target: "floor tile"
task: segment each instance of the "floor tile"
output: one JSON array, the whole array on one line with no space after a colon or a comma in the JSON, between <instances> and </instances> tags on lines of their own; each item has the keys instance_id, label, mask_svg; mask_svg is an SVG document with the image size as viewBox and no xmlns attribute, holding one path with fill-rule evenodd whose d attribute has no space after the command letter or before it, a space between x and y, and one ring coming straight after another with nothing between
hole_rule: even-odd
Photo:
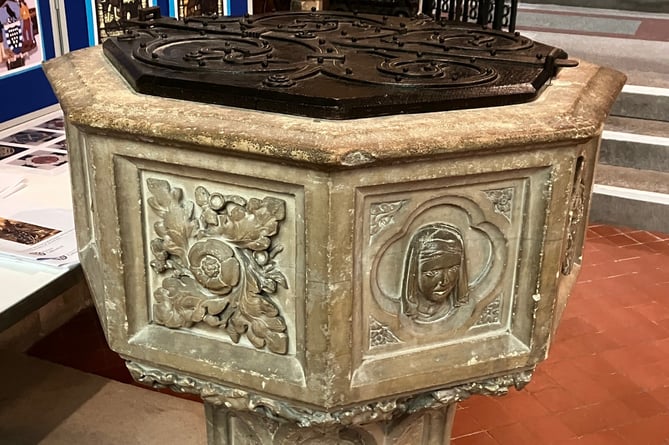
<instances>
[{"instance_id":1,"label":"floor tile","mask_svg":"<svg viewBox=\"0 0 669 445\"><path fill-rule=\"evenodd\" d=\"M548 445L575 437L573 432L555 415L549 415L544 417L534 418L531 421L523 422L524 427L537 438L536 445Z\"/></svg>"},{"instance_id":2,"label":"floor tile","mask_svg":"<svg viewBox=\"0 0 669 445\"><path fill-rule=\"evenodd\" d=\"M614 431L624 439L628 444L649 445L666 445L669 440L669 413L663 413L647 418L641 419L637 421L616 427Z\"/></svg>"},{"instance_id":3,"label":"floor tile","mask_svg":"<svg viewBox=\"0 0 669 445\"><path fill-rule=\"evenodd\" d=\"M451 445L500 445L496 440L492 438L490 434L486 431L482 431L474 434L453 439L451 442Z\"/></svg>"},{"instance_id":4,"label":"floor tile","mask_svg":"<svg viewBox=\"0 0 669 445\"><path fill-rule=\"evenodd\" d=\"M516 423L496 428L490 430L489 433L500 445L536 445L540 440L538 436L531 432L521 423Z\"/></svg>"},{"instance_id":5,"label":"floor tile","mask_svg":"<svg viewBox=\"0 0 669 445\"><path fill-rule=\"evenodd\" d=\"M452 432L452 438L455 438L480 432L485 431L485 427L481 425L481 423L465 409L458 409L456 412L454 424ZM655 403L660 403L656 401Z\"/></svg>"},{"instance_id":6,"label":"floor tile","mask_svg":"<svg viewBox=\"0 0 669 445\"><path fill-rule=\"evenodd\" d=\"M605 225L597 225L592 227L591 225L590 230L601 237L605 237L612 236L620 234L620 230L616 227Z\"/></svg>"},{"instance_id":7,"label":"floor tile","mask_svg":"<svg viewBox=\"0 0 669 445\"><path fill-rule=\"evenodd\" d=\"M630 409L640 418L652 417L666 412L666 406L650 393L644 392L621 396L619 399L624 405Z\"/></svg>"}]
</instances>

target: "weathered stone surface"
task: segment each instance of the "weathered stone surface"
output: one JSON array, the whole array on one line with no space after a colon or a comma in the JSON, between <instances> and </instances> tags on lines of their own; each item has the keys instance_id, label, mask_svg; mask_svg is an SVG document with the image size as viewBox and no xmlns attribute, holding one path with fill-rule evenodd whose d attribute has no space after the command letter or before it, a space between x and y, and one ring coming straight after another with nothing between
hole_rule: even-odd
<instances>
[{"instance_id":1,"label":"weathered stone surface","mask_svg":"<svg viewBox=\"0 0 669 445\"><path fill-rule=\"evenodd\" d=\"M602 122L624 82L622 74L583 62L576 68L561 71L536 101L524 105L340 121L326 121L138 95L133 92L102 56L100 48L91 48L48 62L44 67L62 104L67 121L80 255L110 346L133 363L129 366L138 380L201 394L209 403L210 443L225 443L227 427L242 435L265 423L272 432L263 443L298 434L302 443L399 444L389 422L420 424L433 415L445 419L452 404L473 393L498 393L527 382L531 371L544 357L579 267ZM330 442L312 442L316 430Z\"/></svg>"},{"instance_id":2,"label":"weathered stone surface","mask_svg":"<svg viewBox=\"0 0 669 445\"><path fill-rule=\"evenodd\" d=\"M130 89L103 56L99 47L70 53L57 60L46 62L45 67L60 102L73 125L135 136L150 142L169 141L173 144L192 144L192 149L220 153L234 153L309 164L318 169L394 162L466 152L471 155L495 152L503 147L553 143L566 140L585 141L598 135L606 115L624 80L621 73L581 61L579 68L563 70L537 100L528 104L488 109L461 110L456 112L390 116L348 121L328 121L166 99L138 94Z\"/></svg>"}]
</instances>

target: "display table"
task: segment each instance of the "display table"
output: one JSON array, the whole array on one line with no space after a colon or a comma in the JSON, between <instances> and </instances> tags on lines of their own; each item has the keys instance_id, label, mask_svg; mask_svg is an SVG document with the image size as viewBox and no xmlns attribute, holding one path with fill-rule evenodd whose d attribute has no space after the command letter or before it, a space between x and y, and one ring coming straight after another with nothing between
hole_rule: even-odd
<instances>
[{"instance_id":1,"label":"display table","mask_svg":"<svg viewBox=\"0 0 669 445\"><path fill-rule=\"evenodd\" d=\"M11 136L29 129L39 129L40 124L61 117L62 112L53 112L19 126L0 132L0 145L17 151L15 155L8 156L0 160L0 174L21 175L25 180L25 187L5 198L0 199L0 217L6 218L37 219L47 212L55 213L60 218L71 218L72 206L70 187L69 170L66 164L48 172L39 171L28 167L19 167L19 159L37 151L52 151L58 153L65 153L60 149L64 136L64 131L56 129L50 132L43 130L47 134L44 142L16 140L12 141ZM2 288L0 295L0 331L4 330L82 280L83 276L78 263L65 267L56 267L42 264L38 262L22 261L0 255L0 281ZM48 133L53 133L53 139ZM60 147L55 150L50 147ZM30 142L22 144L18 142Z\"/></svg>"}]
</instances>

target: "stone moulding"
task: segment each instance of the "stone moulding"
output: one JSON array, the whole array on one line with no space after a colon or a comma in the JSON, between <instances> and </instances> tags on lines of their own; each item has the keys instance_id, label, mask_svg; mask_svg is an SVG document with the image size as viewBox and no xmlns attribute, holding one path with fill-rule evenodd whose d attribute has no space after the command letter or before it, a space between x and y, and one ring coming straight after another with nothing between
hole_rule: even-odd
<instances>
[{"instance_id":1,"label":"stone moulding","mask_svg":"<svg viewBox=\"0 0 669 445\"><path fill-rule=\"evenodd\" d=\"M276 421L293 422L300 427L353 426L393 419L400 415L415 413L427 409L439 409L466 399L473 395L490 395L499 396L508 393L510 386L520 390L531 380L533 369L522 369L512 373L431 391L380 400L328 411L308 408L282 400L278 400L242 389L229 387L172 371L167 371L128 359L126 365L132 376L136 381L151 387L168 388L179 393L190 393L200 396L206 403L240 412L251 412L263 415Z\"/></svg>"},{"instance_id":2,"label":"stone moulding","mask_svg":"<svg viewBox=\"0 0 669 445\"><path fill-rule=\"evenodd\" d=\"M320 121L265 112L262 125L256 125L254 111L189 102L187 108L158 106L162 98L140 95L130 90L114 68L105 58L100 47L92 47L45 62L44 67L71 125L132 135L170 140L175 144L201 144L206 138L208 146L249 156L255 155L327 167L377 165L415 158L460 153L488 153L513 145L544 145L569 139L584 141L600 135L601 125L626 78L618 72L582 61L577 69L561 71L559 76L537 101L513 108L513 112L504 112L503 108L495 109L495 119L490 119L490 109L470 110L465 113L428 113L413 121L409 130L406 124L407 115L388 116L381 119L364 119L349 121ZM363 135L377 135L374 144L364 143ZM473 125L477 127L477 137L470 138ZM258 133L249 139L249 125ZM443 128L448 128L449 137L443 137ZM226 131L220 131L223 122Z\"/></svg>"}]
</instances>

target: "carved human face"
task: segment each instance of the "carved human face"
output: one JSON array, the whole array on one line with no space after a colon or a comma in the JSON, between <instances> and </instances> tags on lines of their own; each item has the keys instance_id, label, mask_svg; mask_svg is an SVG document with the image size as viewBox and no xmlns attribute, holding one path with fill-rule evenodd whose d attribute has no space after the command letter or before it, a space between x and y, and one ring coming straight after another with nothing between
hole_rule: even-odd
<instances>
[{"instance_id":1,"label":"carved human face","mask_svg":"<svg viewBox=\"0 0 669 445\"><path fill-rule=\"evenodd\" d=\"M442 250L433 254L428 258L419 260L418 265L418 289L423 298L437 304L445 302L450 296L457 284L461 263L461 259L459 254L446 252Z\"/></svg>"}]
</instances>

